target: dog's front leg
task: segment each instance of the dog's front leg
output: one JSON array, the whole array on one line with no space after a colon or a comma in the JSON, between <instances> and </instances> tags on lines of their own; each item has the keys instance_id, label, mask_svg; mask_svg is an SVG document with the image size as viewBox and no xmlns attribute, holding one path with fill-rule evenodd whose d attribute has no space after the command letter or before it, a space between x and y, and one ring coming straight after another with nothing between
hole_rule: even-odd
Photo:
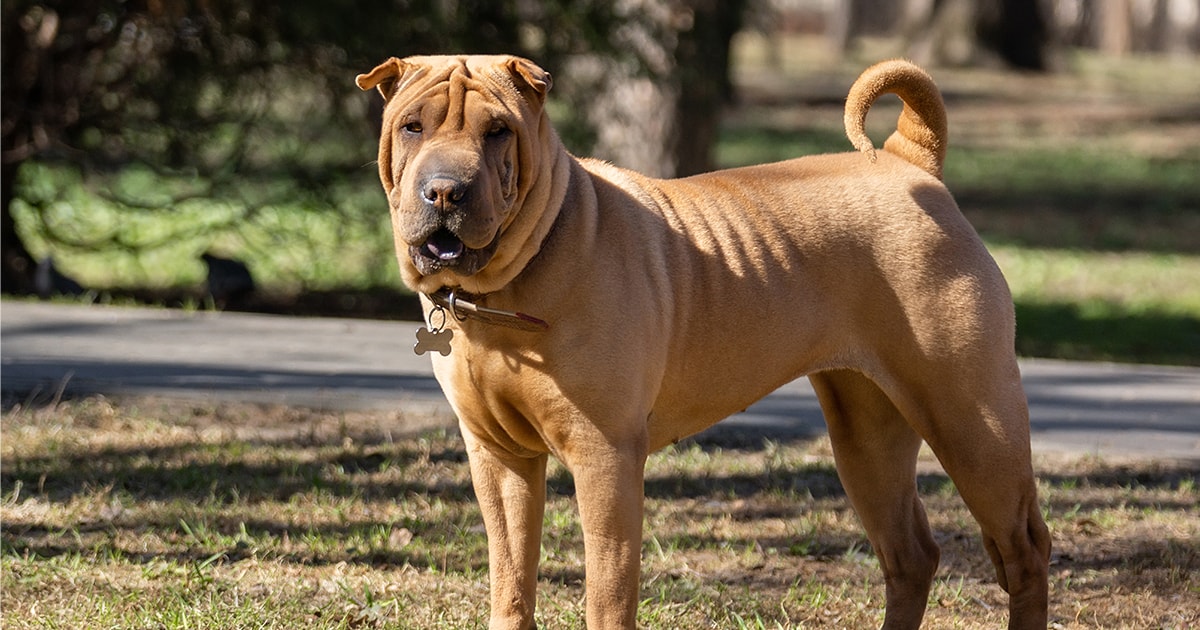
<instances>
[{"instance_id":1,"label":"dog's front leg","mask_svg":"<svg viewBox=\"0 0 1200 630\"><path fill-rule=\"evenodd\" d=\"M622 445L589 440L589 449L566 463L574 476L585 546L586 572L587 626L591 629L634 629L639 594L644 490L643 484L646 449L644 440Z\"/></svg>"},{"instance_id":2,"label":"dog's front leg","mask_svg":"<svg viewBox=\"0 0 1200 630\"><path fill-rule=\"evenodd\" d=\"M526 630L535 627L534 619L536 580L545 500L547 455L520 457L483 444L464 428L463 434L467 449L473 484L484 520L488 541L491 608L489 630Z\"/></svg>"}]
</instances>

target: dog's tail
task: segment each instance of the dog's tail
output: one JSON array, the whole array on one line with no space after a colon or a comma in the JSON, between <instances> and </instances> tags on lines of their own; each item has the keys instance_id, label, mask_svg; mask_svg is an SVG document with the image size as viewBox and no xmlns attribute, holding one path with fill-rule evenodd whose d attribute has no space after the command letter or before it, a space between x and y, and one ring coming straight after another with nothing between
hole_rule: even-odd
<instances>
[{"instance_id":1,"label":"dog's tail","mask_svg":"<svg viewBox=\"0 0 1200 630\"><path fill-rule=\"evenodd\" d=\"M899 156L941 179L947 144L947 123L944 105L939 91L932 78L923 70L908 60L895 59L878 63L865 70L852 86L847 98L844 120L847 135L855 147L875 162L875 148L863 129L867 113L876 99L887 92L897 94L904 104L895 132L885 141L884 150Z\"/></svg>"}]
</instances>

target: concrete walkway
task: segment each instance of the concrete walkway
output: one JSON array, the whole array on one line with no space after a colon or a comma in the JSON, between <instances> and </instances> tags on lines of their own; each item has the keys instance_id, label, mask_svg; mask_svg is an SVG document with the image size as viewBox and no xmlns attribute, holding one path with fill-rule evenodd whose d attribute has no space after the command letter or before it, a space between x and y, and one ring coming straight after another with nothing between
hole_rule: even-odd
<instances>
[{"instance_id":1,"label":"concrete walkway","mask_svg":"<svg viewBox=\"0 0 1200 630\"><path fill-rule=\"evenodd\" d=\"M400 405L419 405L443 412L450 423L448 406L431 374L428 358L412 353L416 323L362 320L300 318L233 313L193 313L156 309L75 306L4 300L0 305L0 387L6 405L67 394L101 393L110 396L150 396L193 400L268 403L335 409L393 409ZM1031 410L1034 450L1038 452L1200 461L1200 369L1028 360L1020 363ZM805 378L786 386L719 426L774 435L814 435L825 431L817 401Z\"/></svg>"}]
</instances>

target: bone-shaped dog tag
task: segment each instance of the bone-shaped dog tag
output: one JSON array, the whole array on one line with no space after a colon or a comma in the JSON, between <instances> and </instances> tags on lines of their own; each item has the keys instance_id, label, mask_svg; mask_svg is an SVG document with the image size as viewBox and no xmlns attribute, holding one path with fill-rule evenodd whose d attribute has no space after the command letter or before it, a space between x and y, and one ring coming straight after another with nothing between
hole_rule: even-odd
<instances>
[{"instance_id":1,"label":"bone-shaped dog tag","mask_svg":"<svg viewBox=\"0 0 1200 630\"><path fill-rule=\"evenodd\" d=\"M428 352L437 352L444 356L448 356L451 352L451 342L453 335L453 331L448 329L433 330L423 327L417 330L416 335L417 341L414 345L414 352L418 355L422 355Z\"/></svg>"}]
</instances>

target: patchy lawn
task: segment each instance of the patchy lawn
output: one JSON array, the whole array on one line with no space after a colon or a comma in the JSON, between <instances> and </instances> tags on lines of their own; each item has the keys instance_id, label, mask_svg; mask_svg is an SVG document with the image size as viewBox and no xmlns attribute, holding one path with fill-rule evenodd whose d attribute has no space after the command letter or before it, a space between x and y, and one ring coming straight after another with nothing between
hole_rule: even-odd
<instances>
[{"instance_id":1,"label":"patchy lawn","mask_svg":"<svg viewBox=\"0 0 1200 630\"><path fill-rule=\"evenodd\" d=\"M195 406L149 401L119 406L103 398L38 409L15 408L3 414L0 602L6 628L483 628L486 624L486 544L461 441L456 433L403 434L414 418L398 413L350 414L240 405ZM883 586L878 565L839 484L826 440L771 440L725 432L681 444L653 456L648 468L641 625L647 628L878 627L883 613ZM1055 540L1051 575L1052 625L1063 628L1185 628L1200 625L1200 495L1196 465L1040 458L1041 500ZM926 628L996 628L1005 620L1005 603L969 513L934 460L924 457L919 484L944 558L926 615ZM539 588L539 623L546 628L583 626L582 544L569 473L552 465Z\"/></svg>"}]
</instances>

